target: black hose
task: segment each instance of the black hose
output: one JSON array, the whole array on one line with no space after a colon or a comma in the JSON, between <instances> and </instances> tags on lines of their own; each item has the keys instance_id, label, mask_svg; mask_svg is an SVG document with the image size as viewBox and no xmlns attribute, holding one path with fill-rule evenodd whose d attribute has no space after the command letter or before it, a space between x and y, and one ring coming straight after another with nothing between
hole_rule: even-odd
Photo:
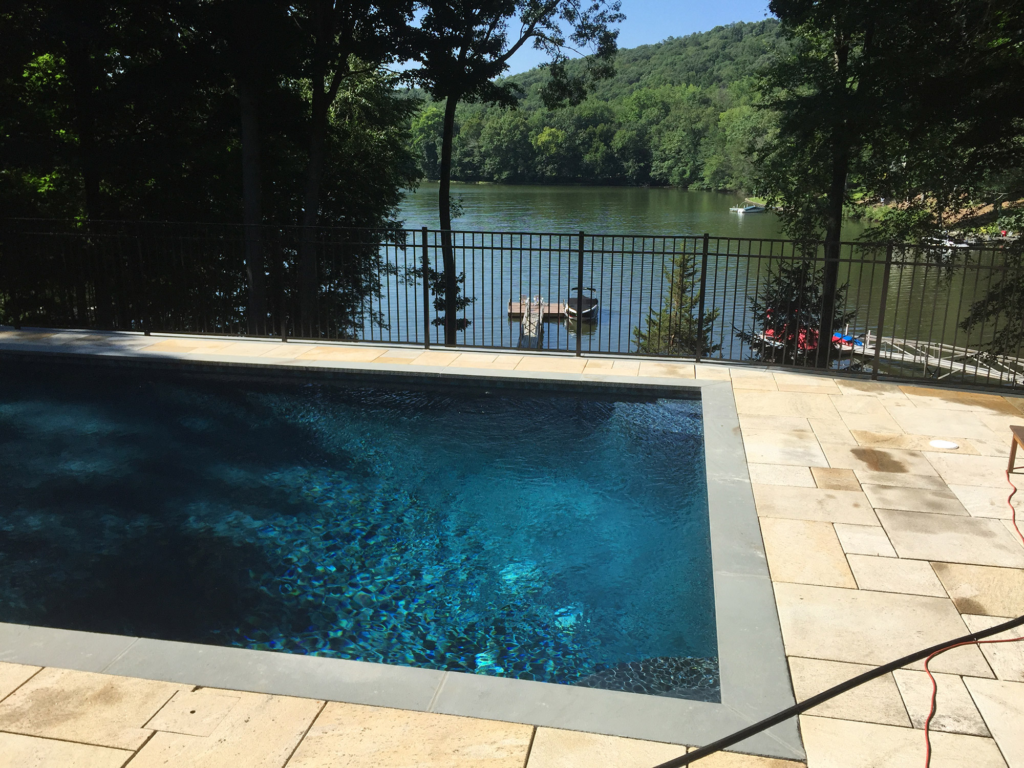
<instances>
[{"instance_id":1,"label":"black hose","mask_svg":"<svg viewBox=\"0 0 1024 768\"><path fill-rule=\"evenodd\" d=\"M679 768L733 745L766 729L785 721L862 684L914 662L924 659L933 653L961 643L976 641L1013 628L1024 625L1024 615L1005 623L930 647L881 666L853 678L719 740L681 756L655 766L654 768Z\"/></svg>"}]
</instances>

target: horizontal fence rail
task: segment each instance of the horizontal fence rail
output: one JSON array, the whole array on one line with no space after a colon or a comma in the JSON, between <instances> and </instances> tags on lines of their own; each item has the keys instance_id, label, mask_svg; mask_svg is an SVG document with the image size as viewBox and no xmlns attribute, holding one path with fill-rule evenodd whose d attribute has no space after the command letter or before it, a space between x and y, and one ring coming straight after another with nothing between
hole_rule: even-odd
<instances>
[{"instance_id":1,"label":"horizontal fence rail","mask_svg":"<svg viewBox=\"0 0 1024 768\"><path fill-rule=\"evenodd\" d=\"M827 249L820 243L720 237L325 228L121 222L0 221L0 323L16 325L155 332L273 336L431 346L446 345L446 259L456 274L456 346L716 360L841 371L856 375L938 380L967 385L1021 387L1024 379L1019 348L994 354L990 346L1009 320L962 324L972 307L998 281L1015 277L1002 246L927 246L845 243Z\"/></svg>"}]
</instances>

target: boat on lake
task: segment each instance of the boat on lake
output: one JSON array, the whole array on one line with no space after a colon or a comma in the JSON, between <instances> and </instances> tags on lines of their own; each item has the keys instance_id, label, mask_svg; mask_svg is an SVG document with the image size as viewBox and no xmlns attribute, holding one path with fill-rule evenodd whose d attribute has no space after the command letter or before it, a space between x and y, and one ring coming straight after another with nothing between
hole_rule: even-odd
<instances>
[{"instance_id":1,"label":"boat on lake","mask_svg":"<svg viewBox=\"0 0 1024 768\"><path fill-rule=\"evenodd\" d=\"M568 320L580 320L586 322L592 321L596 317L599 302L595 295L595 288L583 288L583 295L581 296L577 287L573 287L570 292L570 297L565 301L564 310Z\"/></svg>"},{"instance_id":2,"label":"boat on lake","mask_svg":"<svg viewBox=\"0 0 1024 768\"><path fill-rule=\"evenodd\" d=\"M730 207L730 212L741 213L739 214L756 213L762 213L766 211L765 207L757 205L746 205L748 206L734 207Z\"/></svg>"}]
</instances>

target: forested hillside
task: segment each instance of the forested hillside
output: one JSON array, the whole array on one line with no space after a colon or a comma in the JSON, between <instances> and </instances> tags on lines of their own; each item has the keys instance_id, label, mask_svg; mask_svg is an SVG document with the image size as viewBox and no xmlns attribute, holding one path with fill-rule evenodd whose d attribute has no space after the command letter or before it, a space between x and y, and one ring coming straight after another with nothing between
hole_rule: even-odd
<instances>
[{"instance_id":1,"label":"forested hillside","mask_svg":"<svg viewBox=\"0 0 1024 768\"><path fill-rule=\"evenodd\" d=\"M746 188L751 170L745 149L770 131L769 116L753 107L755 74L783 42L774 19L753 23L739 23L617 53L615 77L599 83L590 97L579 106L547 110L539 93L549 74L542 68L509 78L525 92L516 110L480 104L459 104L451 174L456 180L471 181L668 185L717 190ZM426 177L437 178L440 151L443 105L426 101L412 123L412 140Z\"/></svg>"}]
</instances>

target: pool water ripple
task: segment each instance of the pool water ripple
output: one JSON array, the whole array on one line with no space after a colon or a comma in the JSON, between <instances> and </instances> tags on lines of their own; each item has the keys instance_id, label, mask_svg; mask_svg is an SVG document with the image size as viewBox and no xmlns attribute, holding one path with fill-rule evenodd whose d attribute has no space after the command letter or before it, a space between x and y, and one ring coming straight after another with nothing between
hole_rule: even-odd
<instances>
[{"instance_id":1,"label":"pool water ripple","mask_svg":"<svg viewBox=\"0 0 1024 768\"><path fill-rule=\"evenodd\" d=\"M668 695L718 700L718 675L700 403L690 400L634 401L505 391L394 390L176 377L167 374L87 369L70 378L51 368L24 367L0 372L0 458L7 469L0 478L0 620L334 657Z\"/></svg>"}]
</instances>

